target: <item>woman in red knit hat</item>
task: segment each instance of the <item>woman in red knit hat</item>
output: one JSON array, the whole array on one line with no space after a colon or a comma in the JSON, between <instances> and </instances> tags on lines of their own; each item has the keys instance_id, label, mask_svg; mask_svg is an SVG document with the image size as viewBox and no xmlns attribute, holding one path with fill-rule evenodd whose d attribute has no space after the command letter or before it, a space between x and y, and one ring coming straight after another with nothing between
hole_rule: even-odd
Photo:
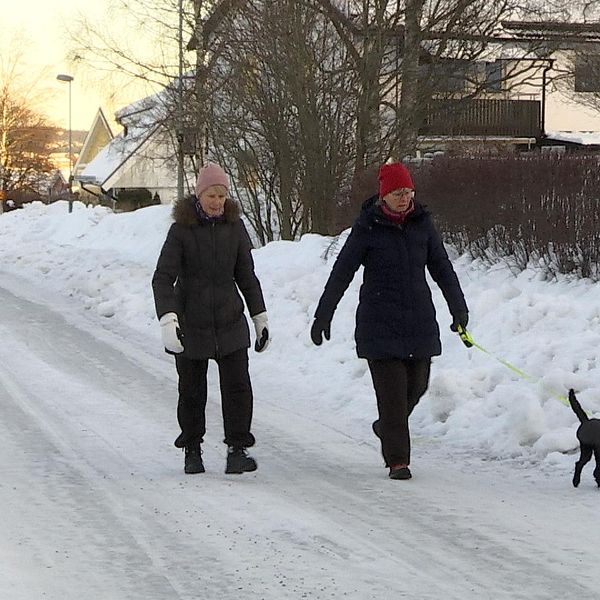
<instances>
[{"instance_id":1,"label":"woman in red knit hat","mask_svg":"<svg viewBox=\"0 0 600 600\"><path fill-rule=\"evenodd\" d=\"M317 345L330 338L331 323L336 307L360 266L364 266L363 280L356 317L355 339L358 356L367 359L377 400L379 418L373 424L373 430L380 440L383 457L391 479L410 479L410 439L408 418L429 384L431 357L441 354L441 344L434 306L425 273L426 268L442 291L452 317L451 329L465 328L468 321L468 309L457 277L428 211L414 199L414 186L410 172L403 163L382 164L379 173L379 194L367 200L335 262L318 305L311 330L312 341Z\"/></svg>"},{"instance_id":2,"label":"woman in red knit hat","mask_svg":"<svg viewBox=\"0 0 600 600\"><path fill-rule=\"evenodd\" d=\"M255 274L250 241L236 202L229 197L229 184L227 174L218 164L210 163L199 169L194 195L175 203L173 210L173 221L162 249L152 281L156 309L165 350L174 355L179 379L177 417L182 432L175 441L176 447L185 449L185 473L201 473L205 471L201 453L201 446L205 432L205 410L207 399L207 371L209 358L218 362L225 440L228 447L226 473L241 473L257 470L256 462L245 450L256 442L251 430L253 398L248 366L249 329L244 313L243 295L256 331L255 351L260 352L266 349L269 341L268 320L260 284Z\"/></svg>"}]
</instances>

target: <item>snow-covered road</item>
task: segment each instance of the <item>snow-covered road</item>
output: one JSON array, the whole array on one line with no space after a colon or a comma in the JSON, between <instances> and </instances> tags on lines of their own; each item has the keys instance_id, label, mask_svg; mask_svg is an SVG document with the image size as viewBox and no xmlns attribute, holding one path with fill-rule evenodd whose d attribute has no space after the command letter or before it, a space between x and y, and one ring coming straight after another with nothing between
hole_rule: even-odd
<instances>
[{"instance_id":1,"label":"snow-covered road","mask_svg":"<svg viewBox=\"0 0 600 600\"><path fill-rule=\"evenodd\" d=\"M265 377L254 384L271 400L257 399L255 413L257 473L226 477L217 387L213 381L208 411L208 434L204 449L207 474L185 476L182 456L171 444L177 432L175 419L176 385L172 360L142 336L107 324L64 300L3 273L0 291L0 436L3 448L0 460L0 598L14 600L128 600L326 599L541 599L598 597L599 495L588 480L576 491L567 478L501 461L486 462L430 440L416 439L413 481L388 481L375 439L355 439L320 419L318 414L303 415L303 399L311 385L297 389L296 411L276 402L282 383Z\"/></svg>"}]
</instances>

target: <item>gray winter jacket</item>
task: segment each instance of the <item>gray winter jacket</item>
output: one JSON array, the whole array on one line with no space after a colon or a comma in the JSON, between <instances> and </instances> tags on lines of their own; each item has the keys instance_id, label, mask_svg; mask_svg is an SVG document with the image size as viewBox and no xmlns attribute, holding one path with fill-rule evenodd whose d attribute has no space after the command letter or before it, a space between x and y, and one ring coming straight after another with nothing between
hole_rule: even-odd
<instances>
[{"instance_id":1,"label":"gray winter jacket","mask_svg":"<svg viewBox=\"0 0 600 600\"><path fill-rule=\"evenodd\" d=\"M174 220L161 251L152 281L157 317L173 311L177 314L183 336L184 356L191 359L219 358L250 345L249 329L244 313L244 305L239 292L244 296L251 317L266 310L260 284L255 274L249 236L240 216L238 204L231 200L226 200L224 218L218 221L198 218L194 205L196 198L189 197L174 205L173 214Z\"/></svg>"}]
</instances>

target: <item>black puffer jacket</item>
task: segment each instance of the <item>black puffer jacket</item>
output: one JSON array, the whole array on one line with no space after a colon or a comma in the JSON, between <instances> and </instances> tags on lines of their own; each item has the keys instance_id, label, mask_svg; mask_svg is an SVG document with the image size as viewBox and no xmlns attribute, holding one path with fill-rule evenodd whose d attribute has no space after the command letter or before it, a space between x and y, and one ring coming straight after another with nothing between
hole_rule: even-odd
<instances>
[{"instance_id":1,"label":"black puffer jacket","mask_svg":"<svg viewBox=\"0 0 600 600\"><path fill-rule=\"evenodd\" d=\"M441 345L435 310L425 274L425 267L442 291L452 315L467 311L467 306L456 275L439 235L428 212L419 203L402 225L396 225L384 216L377 202L378 198L374 197L366 201L334 265L315 314L315 318L330 320L340 300L360 266L365 265L356 318L355 338L359 357L371 359L396 358L425 358L441 354Z\"/></svg>"},{"instance_id":2,"label":"black puffer jacket","mask_svg":"<svg viewBox=\"0 0 600 600\"><path fill-rule=\"evenodd\" d=\"M240 217L238 205L232 200L226 200L224 219L217 221L198 218L194 207L195 197L189 197L174 205L173 214L174 220L162 249L152 281L157 317L169 312L177 313L183 337L184 356L193 359L218 358L250 345L249 329L244 313L244 306L239 290L243 294L251 317L266 310L260 284L255 274L249 236Z\"/></svg>"}]
</instances>

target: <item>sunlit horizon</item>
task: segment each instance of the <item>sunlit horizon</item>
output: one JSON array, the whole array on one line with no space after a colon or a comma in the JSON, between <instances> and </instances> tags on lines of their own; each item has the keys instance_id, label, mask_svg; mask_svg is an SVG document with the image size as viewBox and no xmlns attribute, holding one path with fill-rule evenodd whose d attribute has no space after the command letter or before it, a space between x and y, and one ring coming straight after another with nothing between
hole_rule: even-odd
<instances>
[{"instance_id":1,"label":"sunlit horizon","mask_svg":"<svg viewBox=\"0 0 600 600\"><path fill-rule=\"evenodd\" d=\"M89 17L102 16L109 4L109 0L98 0L94 3L84 0L33 0L16 3L12 0L0 0L4 28L0 48L2 61L12 61L18 54L19 70L23 84L31 93L30 98L35 109L46 116L51 125L67 128L69 123L68 83L56 79L57 74L67 74L73 77L71 84L71 125L73 130L88 130L99 108L103 110L113 129L115 111L152 91L147 84L130 79L111 77L111 73L97 73L91 66L81 61L74 63L69 61L70 44L67 29L73 18L79 13Z\"/></svg>"}]
</instances>

